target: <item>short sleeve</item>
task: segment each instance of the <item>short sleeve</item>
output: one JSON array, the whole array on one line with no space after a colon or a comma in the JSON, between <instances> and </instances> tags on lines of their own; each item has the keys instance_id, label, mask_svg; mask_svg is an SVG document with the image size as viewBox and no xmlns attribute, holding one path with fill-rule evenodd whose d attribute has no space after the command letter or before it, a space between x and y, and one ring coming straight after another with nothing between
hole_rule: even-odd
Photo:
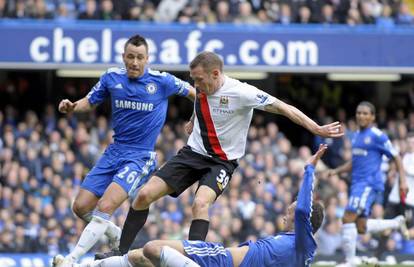
<instances>
[{"instance_id":1,"label":"short sleeve","mask_svg":"<svg viewBox=\"0 0 414 267\"><path fill-rule=\"evenodd\" d=\"M389 158L393 158L397 156L398 154L398 152L394 147L386 134L383 133L377 140L377 146L381 151L384 154Z\"/></svg>"},{"instance_id":2,"label":"short sleeve","mask_svg":"<svg viewBox=\"0 0 414 267\"><path fill-rule=\"evenodd\" d=\"M241 84L243 85L241 92L241 102L245 108L255 108L263 110L265 106L274 103L276 100L276 98L261 90L251 85L249 85L245 83Z\"/></svg>"},{"instance_id":3,"label":"short sleeve","mask_svg":"<svg viewBox=\"0 0 414 267\"><path fill-rule=\"evenodd\" d=\"M190 84L168 73L166 73L165 78L166 97L173 95L183 96L187 96L189 93Z\"/></svg>"},{"instance_id":4,"label":"short sleeve","mask_svg":"<svg viewBox=\"0 0 414 267\"><path fill-rule=\"evenodd\" d=\"M90 104L94 105L99 104L103 102L105 98L109 96L109 91L106 85L107 73L106 73L102 75L100 79L91 90L87 96L88 101L89 99Z\"/></svg>"}]
</instances>

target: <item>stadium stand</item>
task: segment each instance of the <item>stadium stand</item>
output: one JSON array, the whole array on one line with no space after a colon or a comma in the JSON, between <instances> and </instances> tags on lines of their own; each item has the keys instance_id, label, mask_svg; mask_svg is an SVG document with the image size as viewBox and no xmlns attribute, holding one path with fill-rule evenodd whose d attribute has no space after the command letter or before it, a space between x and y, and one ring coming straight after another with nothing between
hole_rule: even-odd
<instances>
[{"instance_id":1,"label":"stadium stand","mask_svg":"<svg viewBox=\"0 0 414 267\"><path fill-rule=\"evenodd\" d=\"M120 20L166 22L177 22L185 24L193 22L210 24L228 22L252 24L269 23L278 23L286 25L294 23L307 24L319 23L324 24L346 24L350 25L365 24L377 24L383 26L392 26L396 24L407 25L412 25L414 20L409 10L413 8L412 1L384 0L323 0L309 1L305 0L295 1L281 1L273 0L257 1L253 0L247 1L231 0L233 1L216 0L212 1L202 0L193 1L183 0L119 0L115 1L109 0L47 0L0 0L0 18L37 19L52 19L60 22L78 20Z\"/></svg>"},{"instance_id":2,"label":"stadium stand","mask_svg":"<svg viewBox=\"0 0 414 267\"><path fill-rule=\"evenodd\" d=\"M82 221L73 216L70 205L82 179L111 139L110 122L107 117L98 113L82 116L60 117L54 105L47 105L41 113L22 109L9 105L0 111L0 161L1 165L0 182L0 245L0 252L42 252L52 255L58 252L66 253L73 247L84 226ZM309 157L312 148L305 145L296 147L276 122L268 121L262 114L257 114L249 131L249 141L246 155L240 162L240 166L231 180L230 188L211 209L211 226L207 240L224 242L228 246L244 240L271 235L282 230L282 214L297 193L305 159ZM192 191L187 191L179 199L163 198L152 208L148 223L135 241L134 246L141 246L149 240L186 238L191 216ZM319 198L326 204L326 219L323 227L317 236L319 246L318 255L329 256L341 254L340 220L347 202L348 177L333 176L321 178ZM184 145L187 137L183 130L183 121L179 119L179 107L171 104L168 122L157 142L158 164L162 164ZM398 111L395 117L388 117L385 110L379 110L378 125L388 132L403 156L407 150L407 133L414 130L414 112ZM343 109L339 115L345 123L347 131L346 138L330 144L330 150L324 161L327 166L334 167L350 157L350 139L355 128L355 122ZM413 244L403 240L399 232L389 235L383 253L412 253L409 248ZM364 235L358 242L359 253L375 256L381 236ZM388 188L391 188L395 175L395 167L384 161L384 173ZM115 224L122 225L128 210L128 203L124 203L113 218ZM321 108L314 116L320 121L332 120L325 109ZM373 216L382 217L385 210L379 202L374 209ZM2 85L0 93L3 99L11 100L12 94L7 94L7 86ZM105 242L101 242L94 250L106 250ZM331 141L315 138L314 144ZM411 234L414 234L413 220L410 221ZM322 164L320 171L327 167Z\"/></svg>"},{"instance_id":3,"label":"stadium stand","mask_svg":"<svg viewBox=\"0 0 414 267\"><path fill-rule=\"evenodd\" d=\"M33 72L24 75L18 71L2 70L0 74L0 253L43 253L51 256L61 253L66 254L72 249L84 227L84 223L72 214L71 202L76 194L82 179L111 140L109 113L106 106L89 115L65 116L58 114L56 105L62 97L76 99L86 94L96 80L82 82L61 78L47 79L49 74ZM265 82L282 99L294 102L319 122L326 122L338 119L343 122L347 130L346 136L339 140L320 140L282 120L272 121L259 112L255 115L249 134L247 151L232 179L230 187L211 209L211 219L208 240L223 242L227 245L234 245L245 240L271 235L282 230L282 214L297 192L305 160L320 142L326 142L331 146L319 170L336 167L351 157L350 142L356 127L353 117L355 104L362 99L380 103L377 118L378 127L387 132L402 156L408 153L407 134L414 131L414 88L411 75L403 76L411 90L403 90L404 85L393 91L392 100L385 109L385 101L371 93L381 87L351 83L329 83L323 78L296 74L283 76L279 80L271 76ZM7 33L13 32L13 23L21 21L20 29L26 27L31 19L52 22L54 27L62 22L76 22L80 20L113 21L131 21L126 25L130 31L134 22L154 22L186 24L230 24L230 28L242 24L270 25L277 24L293 28L298 24L316 24L315 31L309 33L322 32L318 26L371 24L383 28L405 29L414 25L414 2L409 0L245 0L194 0L0 0L0 20L12 23ZM321 177L318 196L326 205L326 221L317 236L318 247L317 260L341 259L341 221L347 201L349 176ZM147 241L157 239L185 239L190 223L193 188L177 199L163 198L152 207L148 222L135 241L134 247L142 247ZM185 144L187 137L183 129L183 120L192 110L174 101L169 108L168 120L157 143L158 165L160 166ZM383 259L387 256L402 255L414 259L414 242L404 240L398 231L385 236L364 234L358 241L358 255L379 256ZM373 217L383 217L396 176L394 165L384 161L383 167L386 184L386 196L375 205ZM126 201L112 218L115 223L122 226L129 208ZM108 251L104 240L96 245L93 251ZM61 37L68 36L76 40L81 38L65 28L65 33ZM414 216L409 222L411 237L414 238ZM49 50L39 45L37 55ZM368 51L378 49L372 46L364 49ZM50 91L51 84L60 86ZM93 63L110 62L103 59ZM70 60L63 56L63 64ZM355 32L349 35L355 41ZM179 41L183 43L187 40L180 37ZM30 66L40 65L39 60ZM402 54L409 52L405 46ZM336 62L330 57L328 63Z\"/></svg>"}]
</instances>

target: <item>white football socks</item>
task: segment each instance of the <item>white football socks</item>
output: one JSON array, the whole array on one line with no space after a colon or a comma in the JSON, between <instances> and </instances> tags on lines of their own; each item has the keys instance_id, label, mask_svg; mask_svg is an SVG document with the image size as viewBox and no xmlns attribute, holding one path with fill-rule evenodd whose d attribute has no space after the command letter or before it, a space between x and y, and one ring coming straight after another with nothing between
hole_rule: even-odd
<instances>
[{"instance_id":1,"label":"white football socks","mask_svg":"<svg viewBox=\"0 0 414 267\"><path fill-rule=\"evenodd\" d=\"M85 228L82 233L80 238L73 251L66 257L70 259L74 262L76 262L94 246L99 239L105 232L108 228L110 215L99 211L95 211L91 221L89 223Z\"/></svg>"},{"instance_id":2,"label":"white football socks","mask_svg":"<svg viewBox=\"0 0 414 267\"><path fill-rule=\"evenodd\" d=\"M185 256L176 250L172 248L167 246L163 246L161 251L160 260L160 266L163 267L200 267L200 266L189 258Z\"/></svg>"},{"instance_id":3,"label":"white football socks","mask_svg":"<svg viewBox=\"0 0 414 267\"><path fill-rule=\"evenodd\" d=\"M346 261L347 262L352 264L354 262L356 253L356 248L357 234L358 236L356 225L355 223L346 223L348 224L343 224L342 229L342 243Z\"/></svg>"},{"instance_id":4,"label":"white football socks","mask_svg":"<svg viewBox=\"0 0 414 267\"><path fill-rule=\"evenodd\" d=\"M93 212L89 212L81 216L81 220L82 219L88 223L92 220Z\"/></svg>"},{"instance_id":5,"label":"white football socks","mask_svg":"<svg viewBox=\"0 0 414 267\"><path fill-rule=\"evenodd\" d=\"M367 232L372 233L381 232L388 229L399 229L400 225L400 221L395 219L368 219L367 222Z\"/></svg>"},{"instance_id":6,"label":"white football socks","mask_svg":"<svg viewBox=\"0 0 414 267\"><path fill-rule=\"evenodd\" d=\"M127 253L126 255L120 256L115 256L107 258L102 260L98 260L88 263L79 264L79 267L133 267L133 266L130 262L129 264Z\"/></svg>"},{"instance_id":7,"label":"white football socks","mask_svg":"<svg viewBox=\"0 0 414 267\"><path fill-rule=\"evenodd\" d=\"M108 221L108 226L106 232L105 230L105 235L106 235L109 241L109 245L111 249L117 248L119 246L119 242L122 230L111 221ZM85 213L82 217L83 220L89 223L92 219L93 217L93 213L91 212Z\"/></svg>"},{"instance_id":8,"label":"white football socks","mask_svg":"<svg viewBox=\"0 0 414 267\"><path fill-rule=\"evenodd\" d=\"M109 246L111 249L115 249L119 247L120 238L121 236L122 230L111 221L108 221L108 226L105 232L105 234L107 237L109 242Z\"/></svg>"}]
</instances>

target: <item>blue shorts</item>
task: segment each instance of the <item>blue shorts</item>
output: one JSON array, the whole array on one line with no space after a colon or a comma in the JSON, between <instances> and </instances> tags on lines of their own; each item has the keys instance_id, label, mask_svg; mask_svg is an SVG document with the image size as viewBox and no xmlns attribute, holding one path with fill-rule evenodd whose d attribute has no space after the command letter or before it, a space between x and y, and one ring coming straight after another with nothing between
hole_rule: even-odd
<instances>
[{"instance_id":1,"label":"blue shorts","mask_svg":"<svg viewBox=\"0 0 414 267\"><path fill-rule=\"evenodd\" d=\"M379 191L373 188L372 186L365 183L356 183L352 184L349 198L348 203L346 210L357 214L363 217L369 217L371 210L372 205L381 197L383 191Z\"/></svg>"},{"instance_id":2,"label":"blue shorts","mask_svg":"<svg viewBox=\"0 0 414 267\"><path fill-rule=\"evenodd\" d=\"M100 198L104 193L107 187L113 182L117 183L123 188L130 198L134 198L139 190L148 180L151 174L155 170L156 164L156 153L152 151L144 151L118 144L110 144L104 153L82 182L81 187L82 188L91 192Z\"/></svg>"},{"instance_id":3,"label":"blue shorts","mask_svg":"<svg viewBox=\"0 0 414 267\"><path fill-rule=\"evenodd\" d=\"M182 242L184 250L190 259L194 261L198 264L203 267L233 267L233 262L232 257L229 251L224 248L222 244L218 243L214 243L201 241L193 241L183 240Z\"/></svg>"}]
</instances>

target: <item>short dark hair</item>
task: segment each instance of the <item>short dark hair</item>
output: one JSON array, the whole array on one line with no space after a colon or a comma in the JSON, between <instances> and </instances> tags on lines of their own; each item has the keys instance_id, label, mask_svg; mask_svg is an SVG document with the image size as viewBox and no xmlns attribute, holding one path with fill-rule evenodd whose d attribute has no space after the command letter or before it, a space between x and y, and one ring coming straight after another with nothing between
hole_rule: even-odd
<instances>
[{"instance_id":1,"label":"short dark hair","mask_svg":"<svg viewBox=\"0 0 414 267\"><path fill-rule=\"evenodd\" d=\"M375 115L376 113L376 109L374 105L370 102L366 101L363 101L359 103L358 106L365 106L369 108L372 115Z\"/></svg>"},{"instance_id":2,"label":"short dark hair","mask_svg":"<svg viewBox=\"0 0 414 267\"><path fill-rule=\"evenodd\" d=\"M191 61L190 65L190 69L193 69L200 65L204 70L209 72L210 71L215 68L218 68L222 73L223 69L223 62L221 58L216 54L212 52L206 51L200 53Z\"/></svg>"},{"instance_id":3,"label":"short dark hair","mask_svg":"<svg viewBox=\"0 0 414 267\"><path fill-rule=\"evenodd\" d=\"M324 217L324 208L322 203L318 201L313 201L312 206L312 211L310 221L311 219L312 230L313 234L317 232L321 225L323 221Z\"/></svg>"},{"instance_id":4,"label":"short dark hair","mask_svg":"<svg viewBox=\"0 0 414 267\"><path fill-rule=\"evenodd\" d=\"M134 45L135 46L139 46L144 45L147 51L148 51L148 44L145 39L145 38L138 34L133 36L128 39L124 46L124 50L126 50L126 47L130 44Z\"/></svg>"}]
</instances>

